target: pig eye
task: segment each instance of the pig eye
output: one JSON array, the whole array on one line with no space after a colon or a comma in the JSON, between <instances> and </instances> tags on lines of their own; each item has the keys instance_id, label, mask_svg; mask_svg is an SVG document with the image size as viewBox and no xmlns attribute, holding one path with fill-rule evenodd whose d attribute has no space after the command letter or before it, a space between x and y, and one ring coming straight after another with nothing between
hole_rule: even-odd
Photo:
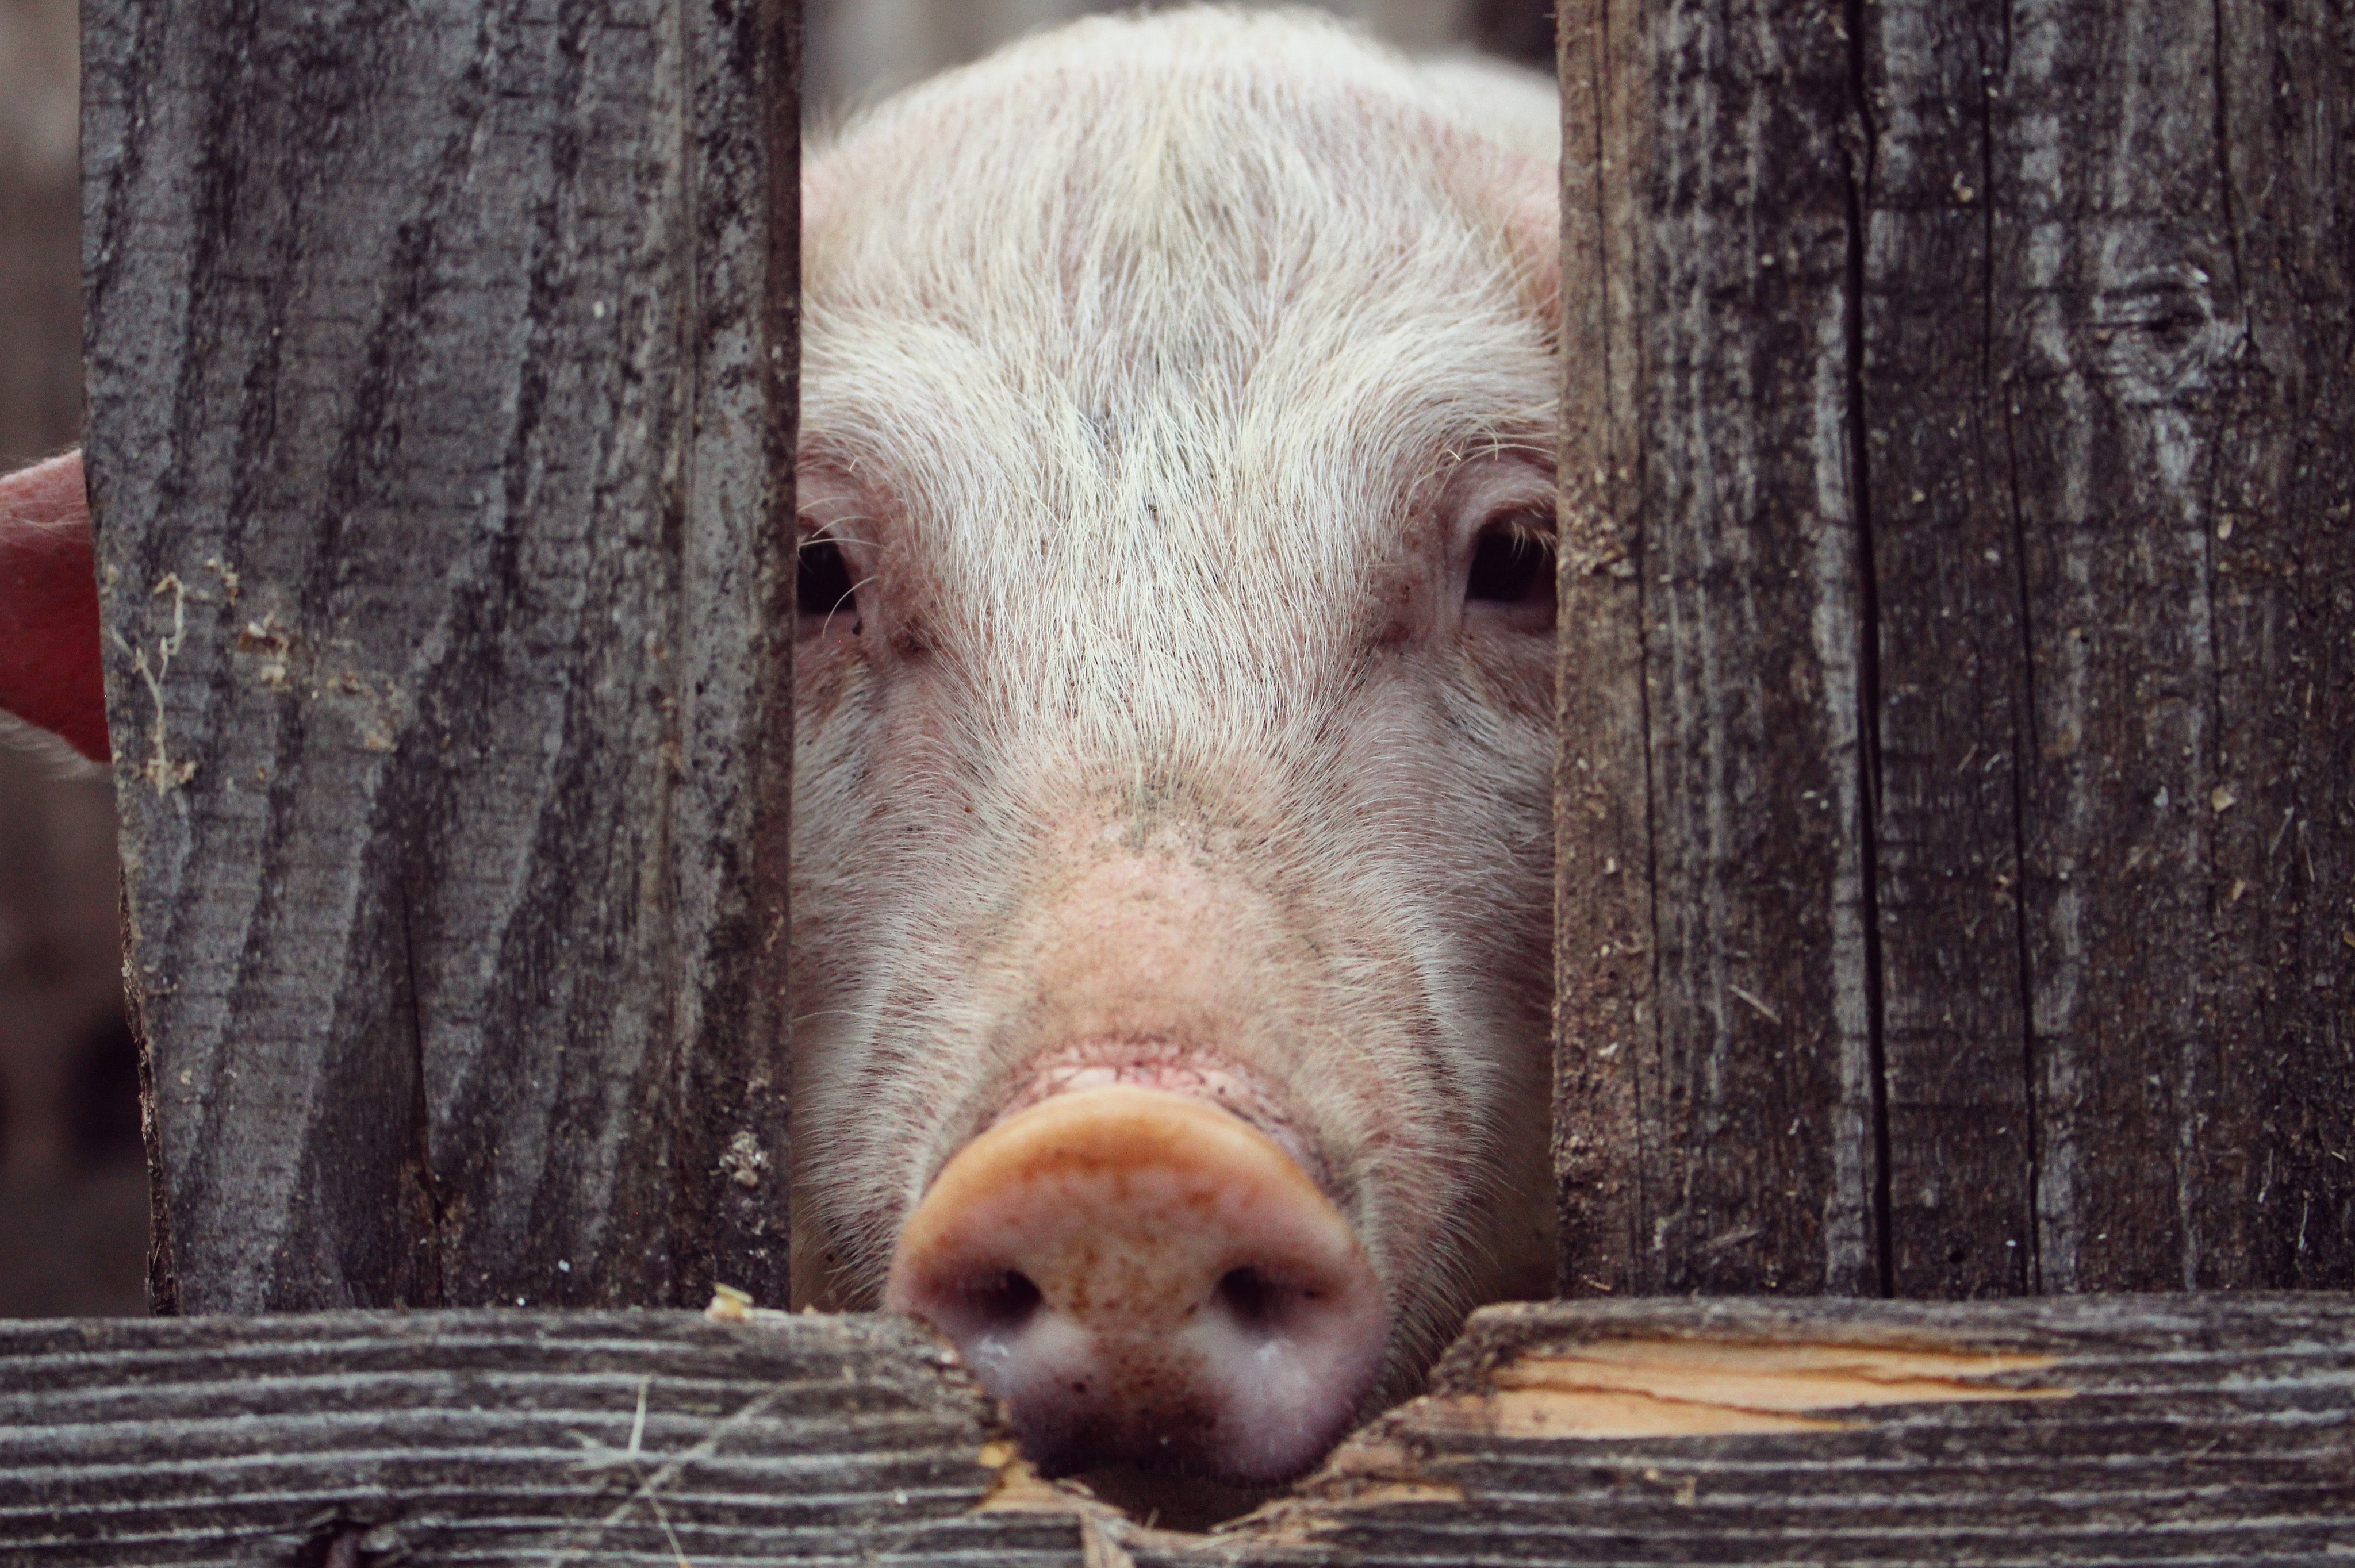
<instances>
[{"instance_id":1,"label":"pig eye","mask_svg":"<svg viewBox=\"0 0 2355 1568\"><path fill-rule=\"evenodd\" d=\"M860 630L852 578L839 545L821 535L804 539L799 548L797 594L800 635L806 637L821 634L834 619L838 617L854 635Z\"/></svg>"},{"instance_id":2,"label":"pig eye","mask_svg":"<svg viewBox=\"0 0 2355 1568\"><path fill-rule=\"evenodd\" d=\"M1476 537L1465 588L1466 607L1486 604L1508 609L1517 625L1534 630L1551 630L1556 589L1553 535L1532 516L1518 515L1491 523Z\"/></svg>"}]
</instances>

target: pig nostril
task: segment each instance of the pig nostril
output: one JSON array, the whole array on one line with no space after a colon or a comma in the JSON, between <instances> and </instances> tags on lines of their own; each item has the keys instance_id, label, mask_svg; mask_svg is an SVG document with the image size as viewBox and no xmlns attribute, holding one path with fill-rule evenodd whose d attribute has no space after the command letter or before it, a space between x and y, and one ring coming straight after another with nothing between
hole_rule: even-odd
<instances>
[{"instance_id":1,"label":"pig nostril","mask_svg":"<svg viewBox=\"0 0 2355 1568\"><path fill-rule=\"evenodd\" d=\"M1255 1266L1246 1266L1229 1270L1218 1282L1213 1295L1237 1322L1247 1328L1264 1331L1275 1328L1294 1300L1309 1293L1288 1289L1271 1280Z\"/></svg>"},{"instance_id":2,"label":"pig nostril","mask_svg":"<svg viewBox=\"0 0 2355 1568\"><path fill-rule=\"evenodd\" d=\"M1020 1330L1042 1306L1043 1297L1036 1284L1019 1270L1003 1270L979 1277L967 1285L963 1292L973 1313L989 1331L1003 1333Z\"/></svg>"},{"instance_id":3,"label":"pig nostril","mask_svg":"<svg viewBox=\"0 0 2355 1568\"><path fill-rule=\"evenodd\" d=\"M1300 1472L1328 1447L1369 1394L1382 1366L1389 1320L1379 1283L1348 1223L1288 1152L1226 1109L1164 1090L1119 1085L1066 1090L1007 1117L952 1156L902 1229L884 1298L887 1306L924 1319L951 1340L981 1384L1002 1402L1029 1458L1050 1476L1124 1464L1199 1470L1241 1484L1273 1483Z\"/></svg>"}]
</instances>

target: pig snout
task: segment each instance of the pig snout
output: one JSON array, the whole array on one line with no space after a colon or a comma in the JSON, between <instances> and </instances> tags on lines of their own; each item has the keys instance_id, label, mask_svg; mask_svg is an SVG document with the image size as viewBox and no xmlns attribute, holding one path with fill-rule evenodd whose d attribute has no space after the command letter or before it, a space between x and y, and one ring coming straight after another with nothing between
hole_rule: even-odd
<instances>
[{"instance_id":1,"label":"pig snout","mask_svg":"<svg viewBox=\"0 0 2355 1568\"><path fill-rule=\"evenodd\" d=\"M1126 1462L1188 1470L1245 1485L1285 1480L1318 1459L1348 1425L1380 1373L1391 1319L1380 1284L1350 1224L1296 1161L1268 1137L1219 1106L1165 1089L1117 1085L1060 1093L1010 1115L966 1144L943 1168L903 1230L886 1287L886 1305L923 1317L954 1339L986 1387L1007 1403L1026 1453L1050 1476Z\"/></svg>"}]
</instances>

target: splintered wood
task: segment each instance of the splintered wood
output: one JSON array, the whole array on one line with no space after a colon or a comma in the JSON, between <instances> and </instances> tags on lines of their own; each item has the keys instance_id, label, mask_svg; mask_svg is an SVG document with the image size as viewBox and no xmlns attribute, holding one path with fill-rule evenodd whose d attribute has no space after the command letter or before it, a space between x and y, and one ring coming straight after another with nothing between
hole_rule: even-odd
<instances>
[{"instance_id":1,"label":"splintered wood","mask_svg":"<svg viewBox=\"0 0 2355 1568\"><path fill-rule=\"evenodd\" d=\"M729 1568L813 1563L1199 1568L1340 1563L2294 1562L2355 1551L2355 1298L2321 1295L2077 1298L1955 1305L1687 1300L1514 1306L1480 1312L1435 1372L1432 1393L1380 1418L1288 1494L1208 1534L1149 1528L1076 1488L1032 1474L969 1373L923 1329L904 1319L766 1312L727 1299L714 1314L466 1312L0 1324L0 1561L75 1568L317 1562L342 1549L363 1568L566 1562Z\"/></svg>"},{"instance_id":2,"label":"splintered wood","mask_svg":"<svg viewBox=\"0 0 2355 1568\"><path fill-rule=\"evenodd\" d=\"M1429 1409L1433 1425L1459 1421L1465 1429L1499 1436L1591 1438L1838 1429L1848 1423L1805 1414L1888 1404L2067 1397L2067 1390L2019 1388L1985 1382L1997 1374L2049 1368L2051 1356L1982 1355L1834 1344L1787 1344L1671 1339L1627 1339L1598 1341L1558 1351L1534 1351L1494 1370L1483 1392L1440 1398Z\"/></svg>"}]
</instances>

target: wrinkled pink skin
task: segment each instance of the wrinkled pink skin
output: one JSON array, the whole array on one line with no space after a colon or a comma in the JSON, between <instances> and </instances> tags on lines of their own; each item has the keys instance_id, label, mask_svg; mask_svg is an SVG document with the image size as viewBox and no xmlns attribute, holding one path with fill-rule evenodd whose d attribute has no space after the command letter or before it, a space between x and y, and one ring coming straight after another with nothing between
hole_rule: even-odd
<instances>
[{"instance_id":1,"label":"wrinkled pink skin","mask_svg":"<svg viewBox=\"0 0 2355 1568\"><path fill-rule=\"evenodd\" d=\"M1075 26L920 90L816 154L805 171L803 504L806 611L798 658L794 926L797 1287L805 1299L918 1311L959 1341L1050 1472L1157 1465L1257 1486L1296 1475L1371 1404L1406 1391L1471 1301L1550 1288L1551 1206L1545 1191L1552 702L1551 569L1499 589L1483 543L1552 529L1555 171L1457 113L1404 65L1311 23L1184 13ZM1214 1106L1258 1137L1114 1135L1082 1116L1039 1143L1024 1119L1058 1096L1114 1085ZM1203 1234L1169 1234L1174 1192L1199 1196ZM1354 1236L1363 1268L1334 1261L1325 1213ZM1271 1147L1302 1181L1270 1176Z\"/></svg>"}]
</instances>

